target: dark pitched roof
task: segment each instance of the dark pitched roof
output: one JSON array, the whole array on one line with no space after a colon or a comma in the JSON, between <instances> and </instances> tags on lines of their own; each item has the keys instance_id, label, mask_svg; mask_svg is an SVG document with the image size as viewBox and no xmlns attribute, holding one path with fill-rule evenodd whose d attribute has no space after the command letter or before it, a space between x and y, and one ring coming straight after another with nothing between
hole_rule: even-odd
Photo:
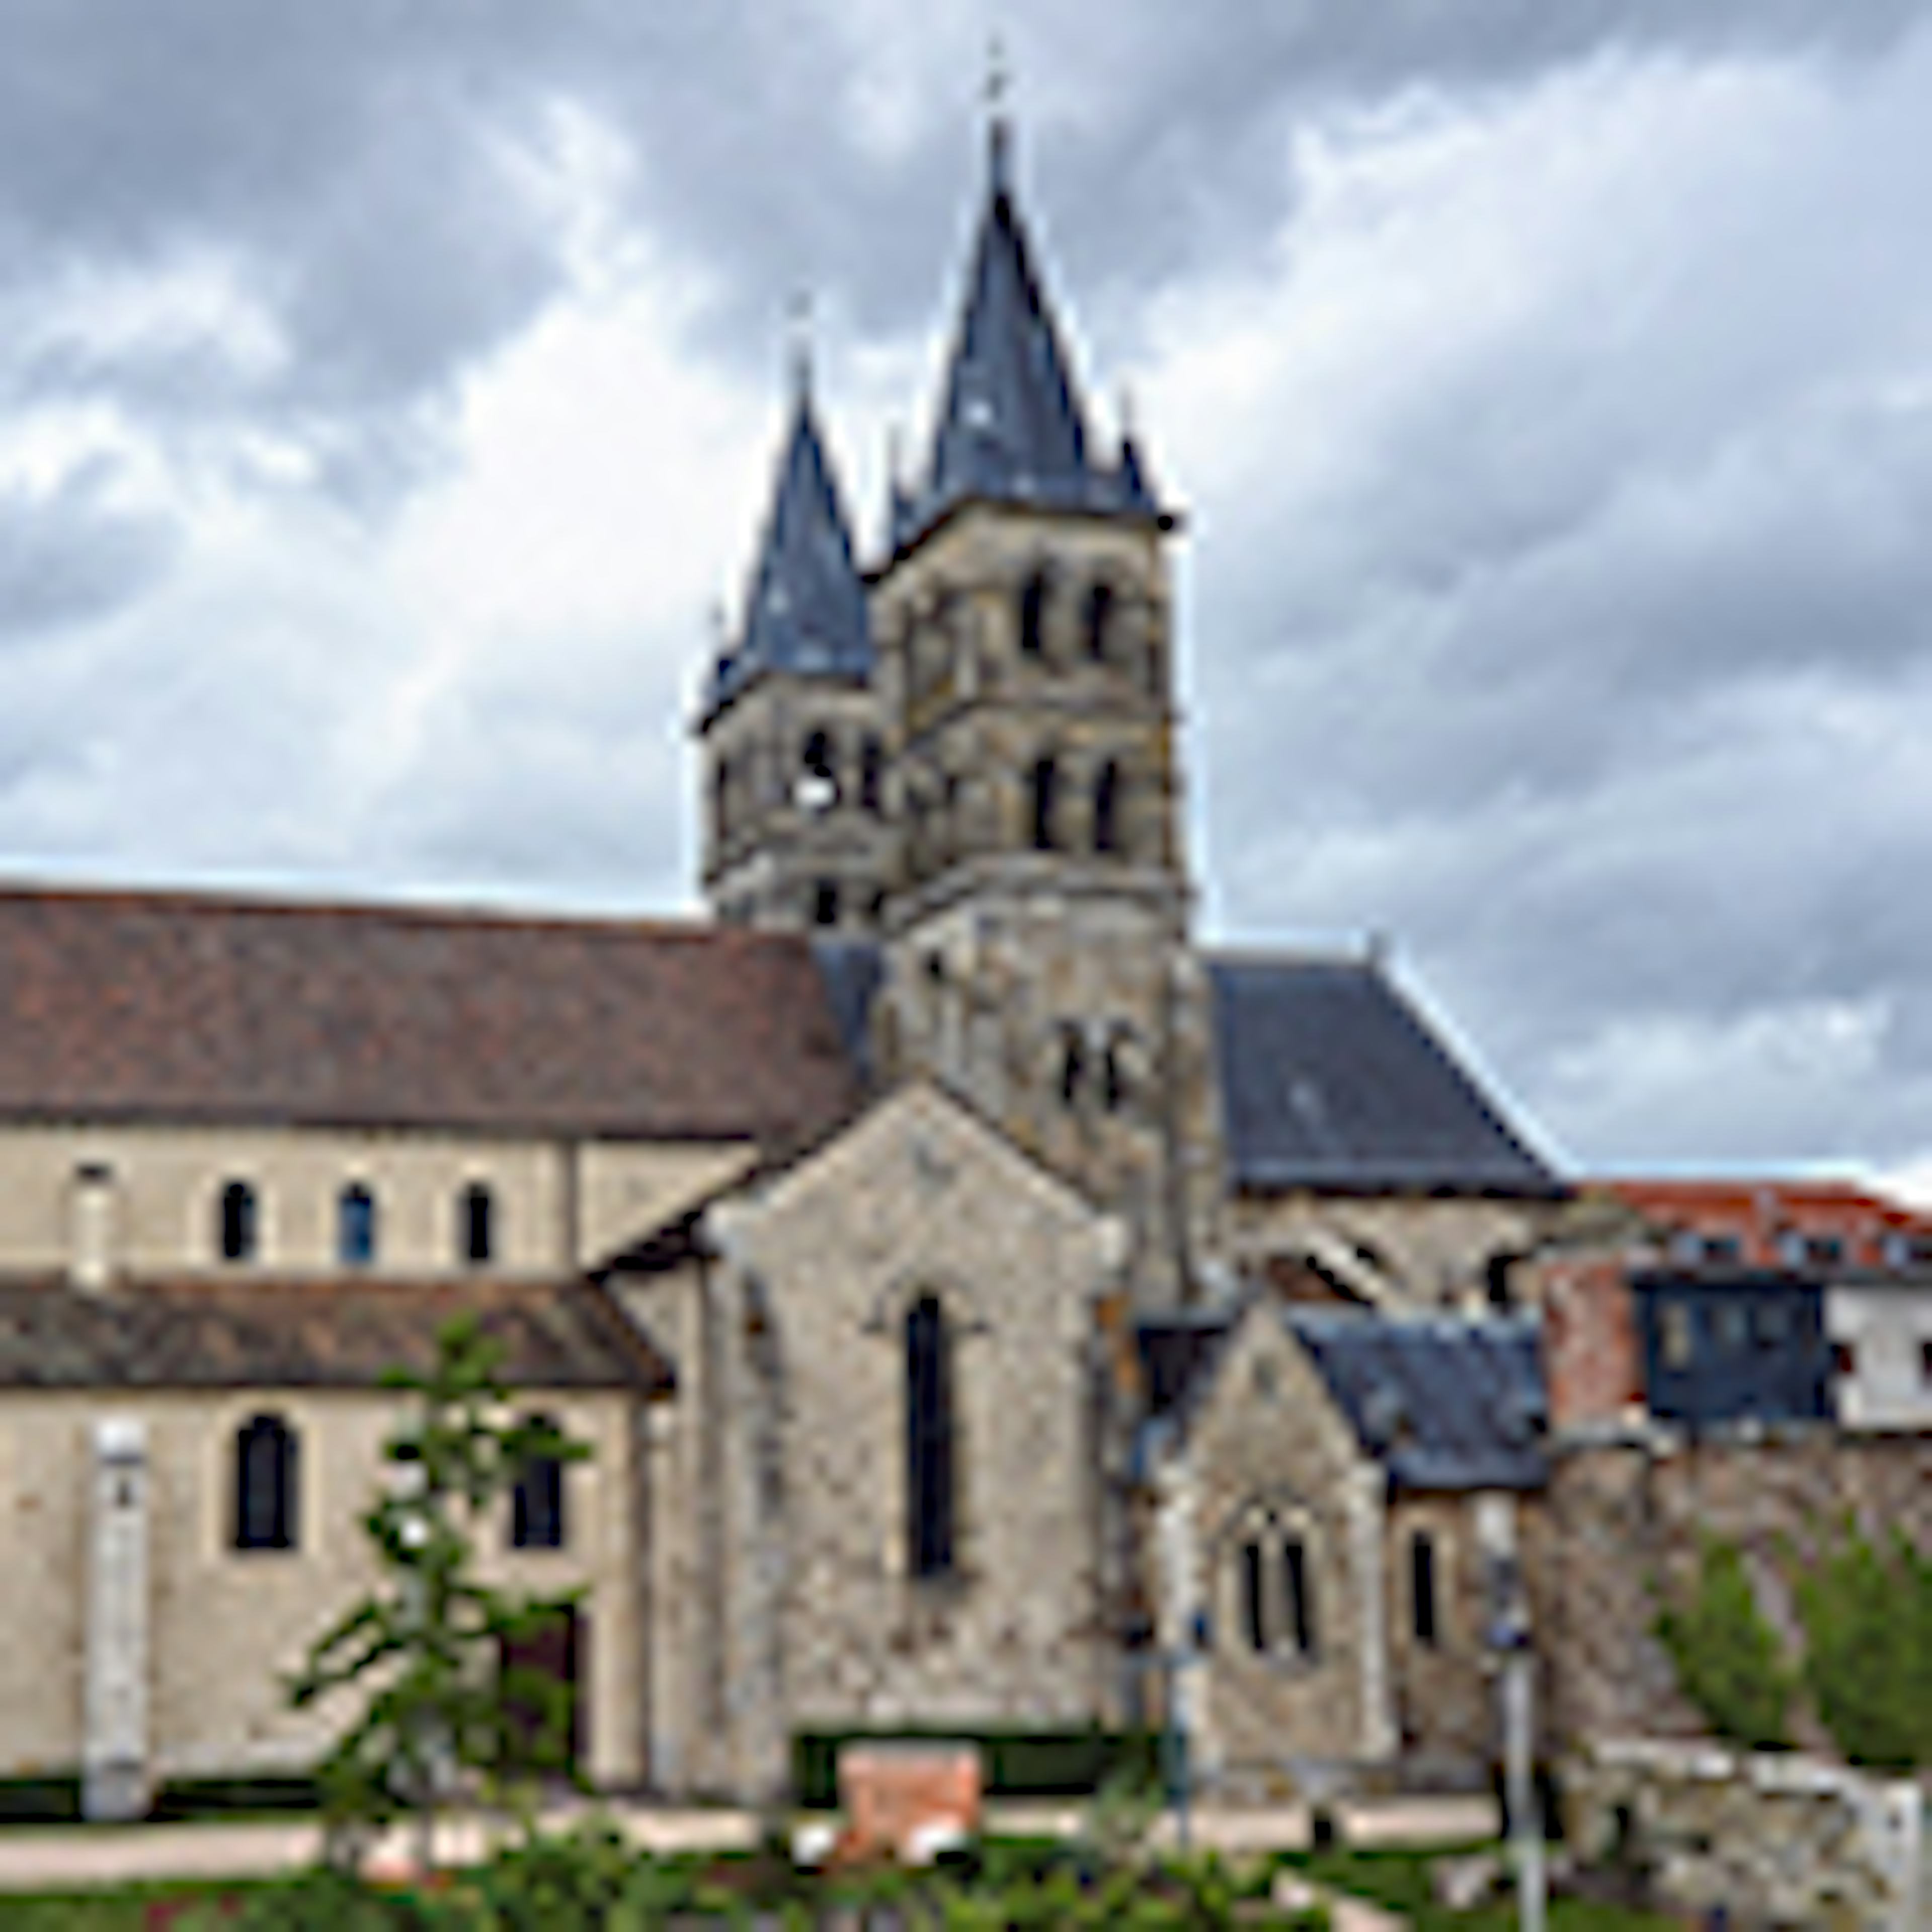
<instances>
[{"instance_id":1,"label":"dark pitched roof","mask_svg":"<svg viewBox=\"0 0 1932 1932\"><path fill-rule=\"evenodd\" d=\"M801 377L773 499L751 583L740 635L713 666L707 709L714 712L758 676L773 670L863 681L872 675L873 658L865 588L854 560L850 531L832 466L819 429L808 380Z\"/></svg>"},{"instance_id":2,"label":"dark pitched roof","mask_svg":"<svg viewBox=\"0 0 1932 1932\"><path fill-rule=\"evenodd\" d=\"M1208 962L1227 1147L1234 1186L1248 1190L1393 1190L1549 1196L1564 1191L1555 1174L1528 1147L1376 964L1355 959L1221 956Z\"/></svg>"},{"instance_id":3,"label":"dark pitched roof","mask_svg":"<svg viewBox=\"0 0 1932 1932\"><path fill-rule=\"evenodd\" d=\"M1383 1462L1394 1485L1412 1491L1540 1487L1547 1474L1543 1445L1548 1415L1538 1327L1528 1319L1398 1317L1300 1307L1286 1311L1283 1319L1305 1347L1364 1448Z\"/></svg>"},{"instance_id":4,"label":"dark pitched roof","mask_svg":"<svg viewBox=\"0 0 1932 1932\"><path fill-rule=\"evenodd\" d=\"M976 236L966 293L946 378L944 402L922 488L908 496L894 489L890 536L894 550L902 549L954 506L974 498L1153 520L1162 514L1130 437L1111 464L1092 455L1081 398L1006 173L1007 130L995 121L986 200Z\"/></svg>"},{"instance_id":5,"label":"dark pitched roof","mask_svg":"<svg viewBox=\"0 0 1932 1932\"><path fill-rule=\"evenodd\" d=\"M434 1361L436 1330L454 1316L470 1313L506 1348L501 1374L513 1388L623 1388L657 1396L674 1386L671 1367L598 1288L584 1281L388 1282L364 1280L142 1282L100 1296L80 1294L58 1280L0 1279L0 1388L370 1387L392 1365L426 1368Z\"/></svg>"},{"instance_id":6,"label":"dark pitched roof","mask_svg":"<svg viewBox=\"0 0 1932 1932\"><path fill-rule=\"evenodd\" d=\"M816 1138L857 1104L856 1084L810 947L802 938L719 928L269 902L166 894L17 890L0 892L0 1118L160 1119L592 1133L650 1138L754 1140L770 1150Z\"/></svg>"}]
</instances>

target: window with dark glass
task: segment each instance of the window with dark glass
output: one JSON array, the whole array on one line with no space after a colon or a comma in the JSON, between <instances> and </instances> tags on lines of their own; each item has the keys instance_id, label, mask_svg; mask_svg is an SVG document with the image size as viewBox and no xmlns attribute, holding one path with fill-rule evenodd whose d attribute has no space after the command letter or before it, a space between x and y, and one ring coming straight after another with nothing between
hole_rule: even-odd
<instances>
[{"instance_id":1,"label":"window with dark glass","mask_svg":"<svg viewBox=\"0 0 1932 1932\"><path fill-rule=\"evenodd\" d=\"M876 814L882 810L883 748L878 737L868 735L862 742L860 768L860 802L863 810Z\"/></svg>"},{"instance_id":2,"label":"window with dark glass","mask_svg":"<svg viewBox=\"0 0 1932 1932\"><path fill-rule=\"evenodd\" d=\"M1834 1376L1842 1380L1856 1378L1858 1369L1857 1349L1855 1342L1839 1340L1831 1345L1832 1372Z\"/></svg>"},{"instance_id":3,"label":"window with dark glass","mask_svg":"<svg viewBox=\"0 0 1932 1932\"><path fill-rule=\"evenodd\" d=\"M1234 1582L1239 1622L1249 1648L1258 1654L1310 1662L1317 1655L1318 1630L1313 1563L1310 1546L1302 1532L1270 1509L1257 1511L1233 1550L1236 1567Z\"/></svg>"},{"instance_id":4,"label":"window with dark glass","mask_svg":"<svg viewBox=\"0 0 1932 1932\"><path fill-rule=\"evenodd\" d=\"M1071 1108L1077 1103L1084 1074L1084 1046L1080 1029L1069 1025L1062 1030L1061 1053L1059 1084L1060 1097L1064 1106Z\"/></svg>"},{"instance_id":5,"label":"window with dark glass","mask_svg":"<svg viewBox=\"0 0 1932 1932\"><path fill-rule=\"evenodd\" d=\"M954 1568L956 1480L954 1423L949 1323L938 1298L926 1295L910 1309L905 1320L908 1541L911 1572L916 1577L932 1578L950 1574Z\"/></svg>"},{"instance_id":6,"label":"window with dark glass","mask_svg":"<svg viewBox=\"0 0 1932 1932\"><path fill-rule=\"evenodd\" d=\"M1411 1592L1413 1635L1418 1644L1433 1648L1439 1640L1436 1548L1433 1537L1426 1532L1416 1532L1412 1538L1410 1547Z\"/></svg>"},{"instance_id":7,"label":"window with dark glass","mask_svg":"<svg viewBox=\"0 0 1932 1932\"><path fill-rule=\"evenodd\" d=\"M1308 1563L1306 1546L1300 1536L1290 1536L1282 1545L1282 1571L1287 1635L1296 1651L1304 1656L1312 1655L1316 1647L1316 1609L1313 1594L1313 1582Z\"/></svg>"},{"instance_id":8,"label":"window with dark glass","mask_svg":"<svg viewBox=\"0 0 1932 1932\"><path fill-rule=\"evenodd\" d=\"M1093 846L1096 854L1112 854L1120 850L1120 776L1118 765L1111 759L1102 764L1095 781L1093 802Z\"/></svg>"},{"instance_id":9,"label":"window with dark glass","mask_svg":"<svg viewBox=\"0 0 1932 1932\"><path fill-rule=\"evenodd\" d=\"M1117 1033L1108 1039L1102 1052L1101 1096L1104 1109L1109 1113L1118 1112L1125 1104L1128 1093L1124 1063L1125 1043L1122 1036Z\"/></svg>"},{"instance_id":10,"label":"window with dark glass","mask_svg":"<svg viewBox=\"0 0 1932 1932\"><path fill-rule=\"evenodd\" d=\"M1104 662L1106 658L1115 596L1112 586L1101 582L1090 586L1085 602L1084 622L1087 654L1094 662Z\"/></svg>"},{"instance_id":11,"label":"window with dark glass","mask_svg":"<svg viewBox=\"0 0 1932 1932\"><path fill-rule=\"evenodd\" d=\"M1920 1378L1922 1384L1932 1387L1932 1340L1921 1340L1919 1346Z\"/></svg>"},{"instance_id":12,"label":"window with dark glass","mask_svg":"<svg viewBox=\"0 0 1932 1932\"><path fill-rule=\"evenodd\" d=\"M1030 782L1031 842L1035 850L1051 850L1055 847L1055 797L1058 780L1057 764L1051 756L1039 759L1032 769Z\"/></svg>"},{"instance_id":13,"label":"window with dark glass","mask_svg":"<svg viewBox=\"0 0 1932 1932\"><path fill-rule=\"evenodd\" d=\"M1028 576L1021 591L1019 602L1019 642L1022 655L1037 658L1044 654L1044 614L1048 590L1046 574L1037 570Z\"/></svg>"},{"instance_id":14,"label":"window with dark glass","mask_svg":"<svg viewBox=\"0 0 1932 1932\"><path fill-rule=\"evenodd\" d=\"M298 1546L298 1443L296 1436L279 1416L262 1413L254 1417L236 1433L234 1461L233 1544L239 1550L292 1550Z\"/></svg>"},{"instance_id":15,"label":"window with dark glass","mask_svg":"<svg viewBox=\"0 0 1932 1932\"><path fill-rule=\"evenodd\" d=\"M219 1250L224 1261L242 1261L253 1258L256 1249L256 1198L253 1186L244 1182L233 1180L224 1186L219 1202Z\"/></svg>"},{"instance_id":16,"label":"window with dark glass","mask_svg":"<svg viewBox=\"0 0 1932 1932\"><path fill-rule=\"evenodd\" d=\"M465 1187L459 1198L458 1211L460 1250L464 1260L472 1263L487 1263L493 1259L495 1249L495 1204L492 1190L485 1184L473 1182Z\"/></svg>"},{"instance_id":17,"label":"window with dark glass","mask_svg":"<svg viewBox=\"0 0 1932 1932\"><path fill-rule=\"evenodd\" d=\"M1249 1540L1240 1548L1240 1588L1242 1624L1250 1648L1258 1653L1270 1649L1270 1623L1265 1593L1266 1550L1258 1540Z\"/></svg>"},{"instance_id":18,"label":"window with dark glass","mask_svg":"<svg viewBox=\"0 0 1932 1932\"><path fill-rule=\"evenodd\" d=\"M814 925L820 928L836 926L838 922L840 910L840 895L836 882L821 880L815 884L813 893L812 918Z\"/></svg>"},{"instance_id":19,"label":"window with dark glass","mask_svg":"<svg viewBox=\"0 0 1932 1932\"><path fill-rule=\"evenodd\" d=\"M512 1492L512 1544L516 1549L562 1549L566 1540L564 1466L560 1459L536 1455L525 1460L519 1469ZM556 1431L553 1419L537 1414L527 1418L527 1426Z\"/></svg>"},{"instance_id":20,"label":"window with dark glass","mask_svg":"<svg viewBox=\"0 0 1932 1932\"><path fill-rule=\"evenodd\" d=\"M374 1196L366 1186L357 1182L344 1188L338 1201L338 1256L343 1264L354 1266L368 1265L374 1260L376 1244L376 1207Z\"/></svg>"}]
</instances>

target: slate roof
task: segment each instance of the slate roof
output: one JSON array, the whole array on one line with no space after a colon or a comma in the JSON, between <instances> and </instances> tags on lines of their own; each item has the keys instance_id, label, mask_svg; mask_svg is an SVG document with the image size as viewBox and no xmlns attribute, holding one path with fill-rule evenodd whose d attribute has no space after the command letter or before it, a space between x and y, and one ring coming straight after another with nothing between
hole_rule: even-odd
<instances>
[{"instance_id":1,"label":"slate roof","mask_svg":"<svg viewBox=\"0 0 1932 1932\"><path fill-rule=\"evenodd\" d=\"M1282 1317L1308 1352L1365 1449L1383 1462L1395 1486L1411 1490L1526 1490L1541 1486L1547 1473L1543 1444L1549 1416L1537 1324L1530 1319L1399 1316L1297 1307Z\"/></svg>"},{"instance_id":2,"label":"slate roof","mask_svg":"<svg viewBox=\"0 0 1932 1932\"><path fill-rule=\"evenodd\" d=\"M1148 1418L1166 1428L1184 1427L1210 1396L1224 1346L1248 1308L1282 1321L1305 1348L1364 1450L1383 1463L1396 1487L1433 1491L1540 1487L1547 1474L1544 1448L1548 1412L1538 1324L1531 1318L1401 1316L1352 1310L1275 1306L1258 1293L1234 1312L1183 1312L1138 1324L1136 1334Z\"/></svg>"},{"instance_id":3,"label":"slate roof","mask_svg":"<svg viewBox=\"0 0 1932 1932\"><path fill-rule=\"evenodd\" d=\"M472 1313L506 1350L501 1372L512 1387L548 1389L622 1388L657 1396L673 1388L671 1366L598 1288L584 1281L394 1282L367 1280L140 1282L103 1296L80 1294L60 1279L0 1279L0 1388L369 1387L391 1366L430 1366L439 1328L459 1314Z\"/></svg>"},{"instance_id":4,"label":"slate roof","mask_svg":"<svg viewBox=\"0 0 1932 1932\"><path fill-rule=\"evenodd\" d=\"M865 587L854 562L850 530L833 470L817 421L808 380L801 376L770 512L752 578L740 634L713 666L706 710L713 713L759 675L774 670L862 681L870 677L874 663Z\"/></svg>"},{"instance_id":5,"label":"slate roof","mask_svg":"<svg viewBox=\"0 0 1932 1932\"><path fill-rule=\"evenodd\" d=\"M1008 130L997 119L993 128L987 196L976 235L964 303L950 358L942 407L922 485L909 495L895 488L890 514L892 548L901 551L949 510L968 500L984 500L1156 520L1162 514L1130 435L1112 463L1092 452L1081 397L1007 175Z\"/></svg>"},{"instance_id":6,"label":"slate roof","mask_svg":"<svg viewBox=\"0 0 1932 1932\"><path fill-rule=\"evenodd\" d=\"M309 905L181 895L19 890L0 892L0 1118L378 1126L704 1140L749 1139L772 1151L816 1139L856 1108L860 1096L824 981L804 938L729 928L595 920L532 920L398 908Z\"/></svg>"},{"instance_id":7,"label":"slate roof","mask_svg":"<svg viewBox=\"0 0 1932 1932\"><path fill-rule=\"evenodd\" d=\"M1224 956L1208 960L1226 1136L1233 1185L1240 1190L1378 1190L1549 1197L1565 1191L1556 1174L1523 1142L1376 963L1358 959Z\"/></svg>"}]
</instances>

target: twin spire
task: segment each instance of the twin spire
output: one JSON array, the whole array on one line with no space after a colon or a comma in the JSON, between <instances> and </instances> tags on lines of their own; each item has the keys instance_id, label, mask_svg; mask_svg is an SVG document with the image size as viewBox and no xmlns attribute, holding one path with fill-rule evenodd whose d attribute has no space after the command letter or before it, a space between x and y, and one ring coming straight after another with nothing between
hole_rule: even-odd
<instances>
[{"instance_id":1,"label":"twin spire","mask_svg":"<svg viewBox=\"0 0 1932 1932\"><path fill-rule=\"evenodd\" d=\"M908 490L892 467L886 536L892 554L902 554L952 510L969 501L987 501L1092 514L1163 520L1130 428L1111 462L1094 458L1084 407L1010 184L1010 128L1004 109L1005 73L997 52L989 82L988 189L974 242L964 304L948 362L942 409L923 475ZM792 308L793 416L741 631L715 664L707 710L714 711L764 670L781 670L866 680L873 668L864 586L854 562L850 527L815 416L807 306L802 297Z\"/></svg>"}]
</instances>

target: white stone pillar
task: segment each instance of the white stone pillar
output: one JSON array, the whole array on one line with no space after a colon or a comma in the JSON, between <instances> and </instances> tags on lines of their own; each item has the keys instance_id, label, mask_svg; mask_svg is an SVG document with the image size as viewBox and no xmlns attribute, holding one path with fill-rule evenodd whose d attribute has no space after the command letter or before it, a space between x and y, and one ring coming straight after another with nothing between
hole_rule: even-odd
<instances>
[{"instance_id":1,"label":"white stone pillar","mask_svg":"<svg viewBox=\"0 0 1932 1932\"><path fill-rule=\"evenodd\" d=\"M89 1819L128 1820L146 1816L151 1798L148 1726L148 1469L145 1425L133 1418L109 1418L97 1421L92 1433L85 1681L82 1809Z\"/></svg>"}]
</instances>

